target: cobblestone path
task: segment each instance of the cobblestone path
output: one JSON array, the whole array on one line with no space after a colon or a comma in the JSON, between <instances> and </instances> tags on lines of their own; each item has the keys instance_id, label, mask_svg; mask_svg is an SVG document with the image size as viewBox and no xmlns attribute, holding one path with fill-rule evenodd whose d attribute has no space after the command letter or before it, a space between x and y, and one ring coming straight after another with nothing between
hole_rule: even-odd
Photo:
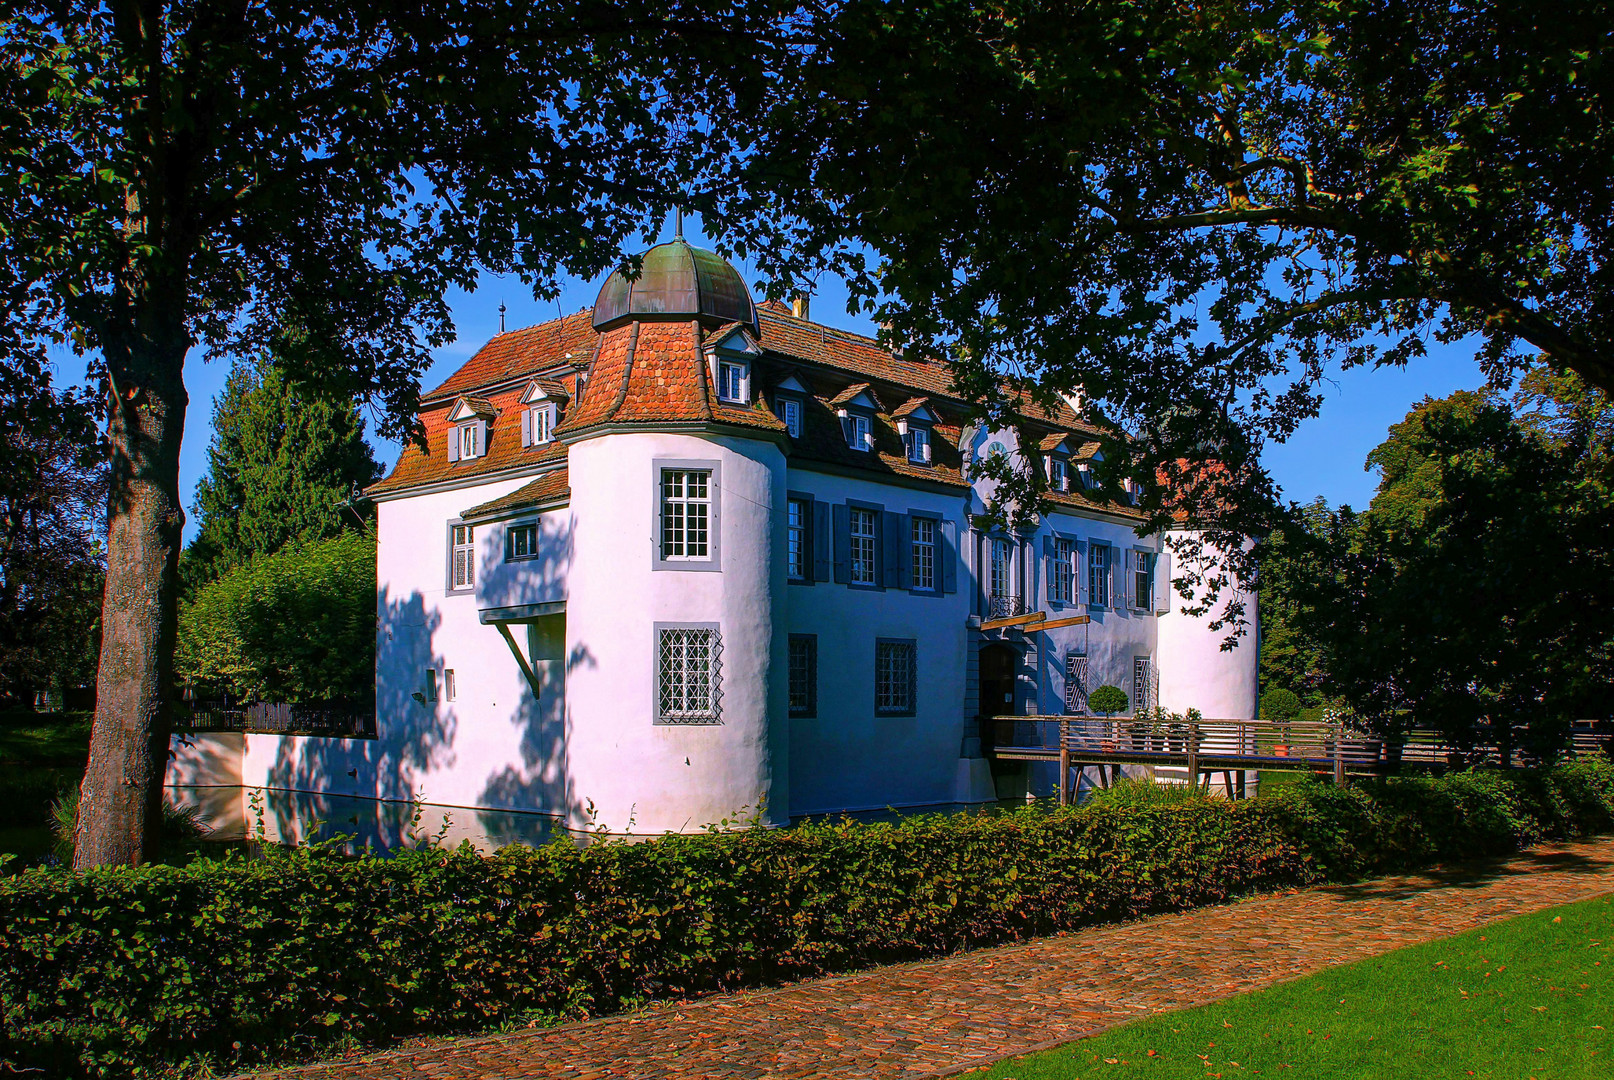
<instances>
[{"instance_id":1,"label":"cobblestone path","mask_svg":"<svg viewBox=\"0 0 1614 1080\"><path fill-rule=\"evenodd\" d=\"M275 1074L281 1080L442 1080L452 1078L602 1080L606 1078L896 1078L920 1080L1088 1035L1131 1018L1206 1002L1514 915L1614 891L1614 839L1540 848L1509 858L1348 886L1319 887L970 953L756 992L732 994L557 1028L434 1043Z\"/></svg>"}]
</instances>

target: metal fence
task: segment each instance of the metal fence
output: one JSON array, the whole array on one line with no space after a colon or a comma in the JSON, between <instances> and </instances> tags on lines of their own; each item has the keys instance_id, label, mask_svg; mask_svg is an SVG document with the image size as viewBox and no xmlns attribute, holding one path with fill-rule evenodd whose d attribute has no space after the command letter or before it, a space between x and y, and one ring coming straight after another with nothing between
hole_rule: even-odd
<instances>
[{"instance_id":1,"label":"metal fence","mask_svg":"<svg viewBox=\"0 0 1614 1080\"><path fill-rule=\"evenodd\" d=\"M175 709L174 730L178 732L218 732L222 731L273 734L299 734L355 738L375 738L375 709L368 704L342 701L297 703L236 702L223 697L215 699L194 699L182 701Z\"/></svg>"}]
</instances>

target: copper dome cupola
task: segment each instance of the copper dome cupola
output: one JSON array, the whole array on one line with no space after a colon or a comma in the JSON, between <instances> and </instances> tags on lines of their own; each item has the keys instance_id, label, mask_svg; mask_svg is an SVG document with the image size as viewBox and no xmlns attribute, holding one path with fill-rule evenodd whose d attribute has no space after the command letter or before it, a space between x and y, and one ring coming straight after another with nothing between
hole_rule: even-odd
<instances>
[{"instance_id":1,"label":"copper dome cupola","mask_svg":"<svg viewBox=\"0 0 1614 1080\"><path fill-rule=\"evenodd\" d=\"M680 237L652 248L642 256L640 273L632 282L619 270L612 273L601 287L593 311L593 327L601 332L634 319L645 321L695 318L712 328L738 322L759 333L756 312L749 291L738 273L724 258L712 252L692 247Z\"/></svg>"}]
</instances>

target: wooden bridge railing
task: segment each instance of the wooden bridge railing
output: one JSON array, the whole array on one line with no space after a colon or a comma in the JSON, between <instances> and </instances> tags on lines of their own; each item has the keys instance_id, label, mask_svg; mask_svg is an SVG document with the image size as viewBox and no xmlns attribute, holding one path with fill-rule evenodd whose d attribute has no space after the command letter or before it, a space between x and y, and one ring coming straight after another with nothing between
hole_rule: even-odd
<instances>
[{"instance_id":1,"label":"wooden bridge railing","mask_svg":"<svg viewBox=\"0 0 1614 1080\"><path fill-rule=\"evenodd\" d=\"M1414 730L1396 744L1352 731L1342 724L1317 721L1270 722L1255 720L1217 719L1173 722L1126 718L1033 715L982 718L983 745L989 755L1006 760L1057 760L1060 764L1060 795L1064 802L1070 765L1146 764L1186 768L1191 782L1198 785L1201 774L1227 773L1231 788L1233 772L1262 769L1331 773L1339 783L1349 775L1378 775L1404 768L1446 768L1500 756L1494 747L1457 748L1447 745L1435 732ZM1562 750L1567 755L1607 751L1612 733L1583 726L1576 728Z\"/></svg>"}]
</instances>

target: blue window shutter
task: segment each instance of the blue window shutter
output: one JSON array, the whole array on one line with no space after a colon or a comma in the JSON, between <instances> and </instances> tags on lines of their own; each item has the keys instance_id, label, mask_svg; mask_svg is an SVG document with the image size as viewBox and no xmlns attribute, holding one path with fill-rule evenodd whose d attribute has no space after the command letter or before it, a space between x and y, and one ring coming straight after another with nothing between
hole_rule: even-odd
<instances>
[{"instance_id":1,"label":"blue window shutter","mask_svg":"<svg viewBox=\"0 0 1614 1080\"><path fill-rule=\"evenodd\" d=\"M1051 534L1043 537L1044 568L1043 575L1045 597L1050 604L1062 600L1054 595L1057 578L1055 562L1056 553L1055 538Z\"/></svg>"},{"instance_id":2,"label":"blue window shutter","mask_svg":"<svg viewBox=\"0 0 1614 1080\"><path fill-rule=\"evenodd\" d=\"M957 592L957 564L958 548L956 523L951 520L940 522L938 552L941 591L948 594Z\"/></svg>"},{"instance_id":3,"label":"blue window shutter","mask_svg":"<svg viewBox=\"0 0 1614 1080\"><path fill-rule=\"evenodd\" d=\"M533 432L532 428L533 410L529 408L522 408L521 413L521 444L523 448L533 446Z\"/></svg>"},{"instance_id":4,"label":"blue window shutter","mask_svg":"<svg viewBox=\"0 0 1614 1080\"><path fill-rule=\"evenodd\" d=\"M813 566L812 573L814 581L827 581L831 580L833 549L832 545L830 504L814 500L813 505L813 514L811 551Z\"/></svg>"},{"instance_id":5,"label":"blue window shutter","mask_svg":"<svg viewBox=\"0 0 1614 1080\"><path fill-rule=\"evenodd\" d=\"M1168 612L1172 609L1171 561L1172 557L1170 550L1165 550L1157 555L1155 569L1155 610L1162 613Z\"/></svg>"},{"instance_id":6,"label":"blue window shutter","mask_svg":"<svg viewBox=\"0 0 1614 1080\"><path fill-rule=\"evenodd\" d=\"M487 452L487 444L488 424L486 420L479 419L475 423L475 456L484 456Z\"/></svg>"},{"instance_id":7,"label":"blue window shutter","mask_svg":"<svg viewBox=\"0 0 1614 1080\"><path fill-rule=\"evenodd\" d=\"M909 558L911 554L911 538L907 515L895 512L885 512L882 516L882 529L884 544L884 584L888 589L908 589L909 569Z\"/></svg>"},{"instance_id":8,"label":"blue window shutter","mask_svg":"<svg viewBox=\"0 0 1614 1080\"><path fill-rule=\"evenodd\" d=\"M1088 566L1088 546L1087 541L1078 539L1075 544L1076 553L1073 592L1073 599L1080 605L1086 605L1089 599Z\"/></svg>"},{"instance_id":9,"label":"blue window shutter","mask_svg":"<svg viewBox=\"0 0 1614 1080\"><path fill-rule=\"evenodd\" d=\"M461 433L459 425L449 427L448 433L448 461L455 462L460 461L460 449Z\"/></svg>"},{"instance_id":10,"label":"blue window shutter","mask_svg":"<svg viewBox=\"0 0 1614 1080\"><path fill-rule=\"evenodd\" d=\"M845 584L849 582L849 507L844 503L835 503L833 507L833 532L834 582Z\"/></svg>"}]
</instances>

